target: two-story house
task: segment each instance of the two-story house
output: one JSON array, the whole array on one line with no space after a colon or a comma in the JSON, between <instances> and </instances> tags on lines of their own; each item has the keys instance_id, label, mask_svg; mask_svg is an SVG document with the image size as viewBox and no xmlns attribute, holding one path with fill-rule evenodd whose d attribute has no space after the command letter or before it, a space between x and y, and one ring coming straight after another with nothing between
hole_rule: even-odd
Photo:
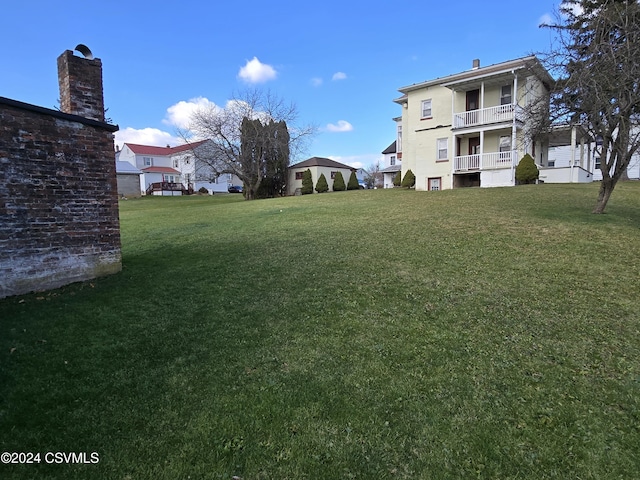
<instances>
[{"instance_id":1,"label":"two-story house","mask_svg":"<svg viewBox=\"0 0 640 480\"><path fill-rule=\"evenodd\" d=\"M215 168L206 159L212 156L211 142L205 140L173 147L169 146L163 147L124 143L122 148L116 152L116 160L128 162L142 172L140 176L140 187L142 193L157 195L180 195L196 191L203 187L207 188L210 192L227 192L230 185L241 185L240 179L235 175L225 172L223 168Z\"/></svg>"},{"instance_id":2,"label":"two-story house","mask_svg":"<svg viewBox=\"0 0 640 480\"><path fill-rule=\"evenodd\" d=\"M481 68L479 60L474 60L471 70L403 87L398 90L404 95L393 101L402 106L401 120L398 126L398 137L402 143L402 177L410 168L416 177L416 190L439 190L470 186L490 187L515 185L515 168L522 157L528 152L540 165L546 165L547 145L532 136L528 127L526 111L544 103L548 97L548 86L553 80L536 57L530 56Z\"/></svg>"}]
</instances>

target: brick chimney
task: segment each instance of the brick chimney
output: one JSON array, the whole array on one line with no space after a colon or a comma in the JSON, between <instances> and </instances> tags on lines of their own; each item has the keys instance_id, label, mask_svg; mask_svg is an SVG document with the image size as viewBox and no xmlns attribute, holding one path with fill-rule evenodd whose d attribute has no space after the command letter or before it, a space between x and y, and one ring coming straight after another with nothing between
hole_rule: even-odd
<instances>
[{"instance_id":1,"label":"brick chimney","mask_svg":"<svg viewBox=\"0 0 640 480\"><path fill-rule=\"evenodd\" d=\"M102 75L102 64L100 59L94 59L89 49L83 45L79 45L75 49L84 54L84 58L76 56L69 49L57 58L61 110L62 112L76 115L103 122L105 121Z\"/></svg>"}]
</instances>

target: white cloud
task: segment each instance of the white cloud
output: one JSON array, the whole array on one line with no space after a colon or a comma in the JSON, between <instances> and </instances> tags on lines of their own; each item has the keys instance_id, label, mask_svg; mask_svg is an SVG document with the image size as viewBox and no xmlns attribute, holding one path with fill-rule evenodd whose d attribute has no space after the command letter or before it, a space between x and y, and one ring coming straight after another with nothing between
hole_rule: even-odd
<instances>
[{"instance_id":1,"label":"white cloud","mask_svg":"<svg viewBox=\"0 0 640 480\"><path fill-rule=\"evenodd\" d=\"M310 82L312 86L317 87L321 86L323 83L323 79L318 77L315 77L311 79Z\"/></svg>"},{"instance_id":2,"label":"white cloud","mask_svg":"<svg viewBox=\"0 0 640 480\"><path fill-rule=\"evenodd\" d=\"M327 131L332 132L349 132L353 130L355 128L347 121L343 120L339 120L336 125L331 123L329 124L325 127Z\"/></svg>"},{"instance_id":3,"label":"white cloud","mask_svg":"<svg viewBox=\"0 0 640 480\"><path fill-rule=\"evenodd\" d=\"M270 65L261 63L255 56L252 60L248 61L245 66L240 68L238 75L239 78L248 83L263 83L276 78L277 74L276 70Z\"/></svg>"},{"instance_id":4,"label":"white cloud","mask_svg":"<svg viewBox=\"0 0 640 480\"><path fill-rule=\"evenodd\" d=\"M554 22L552 15L548 13L542 15L539 20L538 23L539 26L548 25L552 25Z\"/></svg>"},{"instance_id":5,"label":"white cloud","mask_svg":"<svg viewBox=\"0 0 640 480\"><path fill-rule=\"evenodd\" d=\"M361 154L363 155L343 156L329 156L328 158L350 166L357 169L362 168L367 168L379 162L381 166L384 159L380 154Z\"/></svg>"},{"instance_id":6,"label":"white cloud","mask_svg":"<svg viewBox=\"0 0 640 480\"><path fill-rule=\"evenodd\" d=\"M197 97L186 101L181 101L167 108L167 114L163 122L164 124L174 126L180 129L188 129L190 120L194 112L203 108L216 108L216 104L203 97Z\"/></svg>"},{"instance_id":7,"label":"white cloud","mask_svg":"<svg viewBox=\"0 0 640 480\"><path fill-rule=\"evenodd\" d=\"M347 76L344 72L337 72L333 75L332 79L333 81L344 80L348 77Z\"/></svg>"},{"instance_id":8,"label":"white cloud","mask_svg":"<svg viewBox=\"0 0 640 480\"><path fill-rule=\"evenodd\" d=\"M182 139L167 132L154 128L135 129L130 127L115 132L115 144L121 147L125 143L129 143L156 146L164 146L168 145L173 146L179 145L185 143Z\"/></svg>"}]
</instances>

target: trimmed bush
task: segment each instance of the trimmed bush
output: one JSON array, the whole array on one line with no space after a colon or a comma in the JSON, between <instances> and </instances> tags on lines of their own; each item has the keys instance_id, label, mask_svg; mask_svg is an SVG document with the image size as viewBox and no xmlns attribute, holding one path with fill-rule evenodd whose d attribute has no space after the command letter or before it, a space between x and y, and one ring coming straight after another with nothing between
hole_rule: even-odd
<instances>
[{"instance_id":1,"label":"trimmed bush","mask_svg":"<svg viewBox=\"0 0 640 480\"><path fill-rule=\"evenodd\" d=\"M323 193L328 192L329 189L328 184L324 175L325 174L321 174L317 182L315 189L318 193Z\"/></svg>"},{"instance_id":2,"label":"trimmed bush","mask_svg":"<svg viewBox=\"0 0 640 480\"><path fill-rule=\"evenodd\" d=\"M303 195L306 194L312 194L313 192L313 185L312 174L309 168L303 174L302 181L302 185L301 192Z\"/></svg>"},{"instance_id":3,"label":"trimmed bush","mask_svg":"<svg viewBox=\"0 0 640 480\"><path fill-rule=\"evenodd\" d=\"M396 188L397 187L401 186L401 182L402 180L400 171L399 170L395 176L394 175L393 184Z\"/></svg>"},{"instance_id":4,"label":"trimmed bush","mask_svg":"<svg viewBox=\"0 0 640 480\"><path fill-rule=\"evenodd\" d=\"M406 173L401 183L401 186L405 188L411 188L415 186L415 176L410 169L406 172Z\"/></svg>"},{"instance_id":5,"label":"trimmed bush","mask_svg":"<svg viewBox=\"0 0 640 480\"><path fill-rule=\"evenodd\" d=\"M208 189L204 187L201 187L198 191L198 193L203 194L207 194L208 196L209 192Z\"/></svg>"},{"instance_id":6,"label":"trimmed bush","mask_svg":"<svg viewBox=\"0 0 640 480\"><path fill-rule=\"evenodd\" d=\"M358 190L360 186L359 185L355 171L352 171L347 185L347 190Z\"/></svg>"},{"instance_id":7,"label":"trimmed bush","mask_svg":"<svg viewBox=\"0 0 640 480\"><path fill-rule=\"evenodd\" d=\"M338 171L335 176L333 184L333 191L345 191L346 187L342 173Z\"/></svg>"},{"instance_id":8,"label":"trimmed bush","mask_svg":"<svg viewBox=\"0 0 640 480\"><path fill-rule=\"evenodd\" d=\"M538 180L539 176L539 171L537 167L533 158L527 153L520 161L515 170L515 176L517 184L530 184L534 183Z\"/></svg>"}]
</instances>

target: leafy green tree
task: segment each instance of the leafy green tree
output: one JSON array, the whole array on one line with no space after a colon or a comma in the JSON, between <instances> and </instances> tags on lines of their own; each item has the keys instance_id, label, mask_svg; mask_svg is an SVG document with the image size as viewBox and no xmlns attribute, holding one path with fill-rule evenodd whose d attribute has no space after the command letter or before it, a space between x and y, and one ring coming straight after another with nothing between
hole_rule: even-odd
<instances>
[{"instance_id":1,"label":"leafy green tree","mask_svg":"<svg viewBox=\"0 0 640 480\"><path fill-rule=\"evenodd\" d=\"M317 182L315 189L318 193L323 193L328 192L329 189L328 184L326 178L323 173L321 174Z\"/></svg>"},{"instance_id":2,"label":"leafy green tree","mask_svg":"<svg viewBox=\"0 0 640 480\"><path fill-rule=\"evenodd\" d=\"M515 170L515 177L518 184L528 184L535 183L539 176L539 170L536 165L534 160L529 154L525 154L525 155L520 161Z\"/></svg>"},{"instance_id":3,"label":"leafy green tree","mask_svg":"<svg viewBox=\"0 0 640 480\"><path fill-rule=\"evenodd\" d=\"M602 175L598 198L592 213L602 213L618 181L623 178L633 156L640 148L640 15L640 5L637 0L561 0L556 25L546 25L557 34L551 50L542 62L556 79L551 89L550 118L555 123L578 125L588 130L591 137L597 139L595 155L600 158L600 168Z\"/></svg>"},{"instance_id":4,"label":"leafy green tree","mask_svg":"<svg viewBox=\"0 0 640 480\"><path fill-rule=\"evenodd\" d=\"M399 187L401 184L402 179L401 177L401 173L399 170L394 177L393 181L393 185L397 187Z\"/></svg>"},{"instance_id":5,"label":"leafy green tree","mask_svg":"<svg viewBox=\"0 0 640 480\"><path fill-rule=\"evenodd\" d=\"M302 179L302 185L301 192L303 195L308 194L312 194L313 192L313 183L312 174L310 170L311 169L308 169L304 171Z\"/></svg>"},{"instance_id":6,"label":"leafy green tree","mask_svg":"<svg viewBox=\"0 0 640 480\"><path fill-rule=\"evenodd\" d=\"M401 186L405 188L411 188L415 186L415 176L411 170L409 169L405 174L405 175L402 181Z\"/></svg>"},{"instance_id":7,"label":"leafy green tree","mask_svg":"<svg viewBox=\"0 0 640 480\"><path fill-rule=\"evenodd\" d=\"M333 186L333 191L344 191L346 190L346 186L341 172L337 171L334 179Z\"/></svg>"},{"instance_id":8,"label":"leafy green tree","mask_svg":"<svg viewBox=\"0 0 640 480\"><path fill-rule=\"evenodd\" d=\"M347 185L347 190L357 190L359 189L359 185L355 171L352 171Z\"/></svg>"}]
</instances>

